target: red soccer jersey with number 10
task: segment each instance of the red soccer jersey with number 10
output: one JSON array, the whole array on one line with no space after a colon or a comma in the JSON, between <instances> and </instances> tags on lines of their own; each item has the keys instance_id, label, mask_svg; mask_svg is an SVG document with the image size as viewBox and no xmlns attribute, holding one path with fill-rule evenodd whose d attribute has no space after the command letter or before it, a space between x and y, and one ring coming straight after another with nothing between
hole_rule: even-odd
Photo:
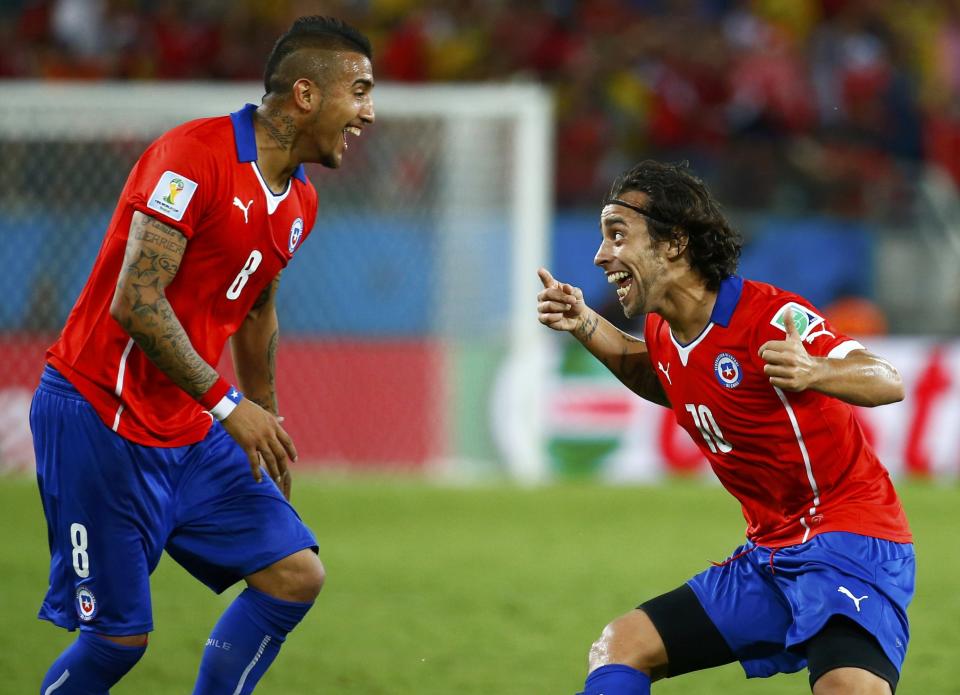
<instances>
[{"instance_id":1,"label":"red soccer jersey with number 10","mask_svg":"<svg viewBox=\"0 0 960 695\"><path fill-rule=\"evenodd\" d=\"M766 284L731 277L723 280L709 324L693 342L683 346L674 338L666 321L656 313L647 315L644 334L652 362L680 425L687 431L705 455L724 487L740 501L747 524L746 536L757 544L774 547L798 544L823 531L843 531L901 542L912 541L906 518L888 474L867 441L850 405L814 391L787 392L770 385L757 351L767 340L785 340L784 317L790 307L805 347L812 356L841 358L863 345L838 333L802 298Z\"/></svg>"},{"instance_id":2,"label":"red soccer jersey with number 10","mask_svg":"<svg viewBox=\"0 0 960 695\"><path fill-rule=\"evenodd\" d=\"M139 210L180 231L188 242L177 274L165 294L196 351L208 364L217 365L227 339L239 328L255 300L293 256L313 227L317 209L317 195L300 166L281 195L272 193L259 173L253 121L255 106L249 105L232 115L188 122L159 137L140 158L127 180L90 277L70 315L58 341L48 350L47 359L94 407L106 425L127 439L144 445L174 447L202 440L212 422L211 416L155 366L109 314L134 212Z\"/></svg>"}]
</instances>

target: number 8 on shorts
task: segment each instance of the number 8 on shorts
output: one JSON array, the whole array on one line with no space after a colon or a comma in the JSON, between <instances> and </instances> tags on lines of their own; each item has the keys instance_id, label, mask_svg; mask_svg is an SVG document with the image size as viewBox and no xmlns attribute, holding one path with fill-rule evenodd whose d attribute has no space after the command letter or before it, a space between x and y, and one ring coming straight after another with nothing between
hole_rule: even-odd
<instances>
[{"instance_id":1,"label":"number 8 on shorts","mask_svg":"<svg viewBox=\"0 0 960 695\"><path fill-rule=\"evenodd\" d=\"M73 567L77 575L81 578L86 578L90 575L89 560L87 552L87 531L84 525L79 523L73 523L70 528L70 537L73 548L72 555Z\"/></svg>"}]
</instances>

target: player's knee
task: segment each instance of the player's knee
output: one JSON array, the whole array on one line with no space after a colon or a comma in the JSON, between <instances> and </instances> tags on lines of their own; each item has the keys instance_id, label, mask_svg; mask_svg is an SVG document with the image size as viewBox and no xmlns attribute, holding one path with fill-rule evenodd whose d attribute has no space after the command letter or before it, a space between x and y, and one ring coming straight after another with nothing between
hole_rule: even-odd
<instances>
[{"instance_id":1,"label":"player's knee","mask_svg":"<svg viewBox=\"0 0 960 695\"><path fill-rule=\"evenodd\" d=\"M291 565L289 569L286 590L293 600L306 603L314 601L321 591L326 578L325 568L319 558L314 552L307 550L290 557Z\"/></svg>"},{"instance_id":2,"label":"player's knee","mask_svg":"<svg viewBox=\"0 0 960 695\"><path fill-rule=\"evenodd\" d=\"M318 556L311 552L309 558L306 569L302 574L300 590L306 595L310 596L310 600L316 599L323 587L326 577L326 572L324 567Z\"/></svg>"},{"instance_id":3,"label":"player's knee","mask_svg":"<svg viewBox=\"0 0 960 695\"><path fill-rule=\"evenodd\" d=\"M637 609L616 619L607 625L600 636L591 646L589 654L589 667L590 671L608 664L624 664L650 674L657 673L666 662L665 650L661 639L646 614Z\"/></svg>"},{"instance_id":4,"label":"player's knee","mask_svg":"<svg viewBox=\"0 0 960 695\"><path fill-rule=\"evenodd\" d=\"M253 588L280 599L294 602L307 603L314 601L320 592L325 580L325 570L318 556L311 549L305 549L284 558L267 568L248 577L247 581Z\"/></svg>"},{"instance_id":5,"label":"player's knee","mask_svg":"<svg viewBox=\"0 0 960 695\"><path fill-rule=\"evenodd\" d=\"M842 667L828 671L815 682L813 688L814 695L891 695L891 688L887 681L872 673L863 669Z\"/></svg>"}]
</instances>

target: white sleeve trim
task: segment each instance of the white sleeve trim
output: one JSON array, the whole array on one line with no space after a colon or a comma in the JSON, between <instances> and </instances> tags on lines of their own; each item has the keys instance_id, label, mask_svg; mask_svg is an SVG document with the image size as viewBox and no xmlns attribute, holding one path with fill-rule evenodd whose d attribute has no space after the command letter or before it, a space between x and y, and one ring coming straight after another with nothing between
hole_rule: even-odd
<instances>
[{"instance_id":1,"label":"white sleeve trim","mask_svg":"<svg viewBox=\"0 0 960 695\"><path fill-rule=\"evenodd\" d=\"M855 340L848 340L836 346L828 353L827 357L833 359L842 359L846 357L853 351L866 349L862 344Z\"/></svg>"}]
</instances>

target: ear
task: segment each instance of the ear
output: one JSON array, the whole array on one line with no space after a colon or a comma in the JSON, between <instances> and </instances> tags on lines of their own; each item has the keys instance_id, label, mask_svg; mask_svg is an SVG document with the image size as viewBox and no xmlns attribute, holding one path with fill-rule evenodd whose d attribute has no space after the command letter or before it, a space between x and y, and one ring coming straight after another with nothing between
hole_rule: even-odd
<instances>
[{"instance_id":1,"label":"ear","mask_svg":"<svg viewBox=\"0 0 960 695\"><path fill-rule=\"evenodd\" d=\"M319 88L310 80L306 78L301 78L295 81L291 89L292 99L295 106L300 110L305 112L309 112L315 109L320 98Z\"/></svg>"},{"instance_id":2,"label":"ear","mask_svg":"<svg viewBox=\"0 0 960 695\"><path fill-rule=\"evenodd\" d=\"M689 235L686 231L679 227L675 227L672 231L673 236L670 241L668 253L671 259L678 259L683 256L689 242Z\"/></svg>"}]
</instances>

